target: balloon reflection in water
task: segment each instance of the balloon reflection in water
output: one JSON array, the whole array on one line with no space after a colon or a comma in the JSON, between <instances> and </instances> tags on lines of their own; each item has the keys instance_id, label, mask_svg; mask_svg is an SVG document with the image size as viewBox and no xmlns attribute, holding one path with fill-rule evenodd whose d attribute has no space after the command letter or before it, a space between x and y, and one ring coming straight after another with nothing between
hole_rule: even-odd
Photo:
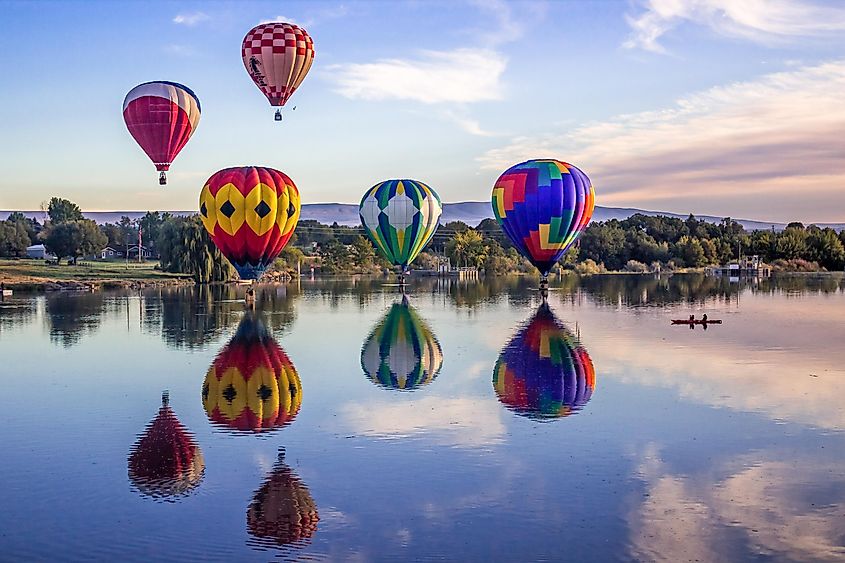
<instances>
[{"instance_id":1,"label":"balloon reflection in water","mask_svg":"<svg viewBox=\"0 0 845 563\"><path fill-rule=\"evenodd\" d=\"M595 370L590 356L577 339L555 316L544 302L529 322L521 328L501 352L493 372L493 385L500 402L516 413L533 419L546 420L567 416L580 409L589 401L595 388Z\"/></svg>"},{"instance_id":2,"label":"balloon reflection in water","mask_svg":"<svg viewBox=\"0 0 845 563\"><path fill-rule=\"evenodd\" d=\"M431 382L437 375L442 365L442 352L439 342L426 324L404 297L401 303L395 303L376 326L363 345L361 353L361 365L364 372L374 383L387 388L410 391Z\"/></svg>"},{"instance_id":3,"label":"balloon reflection in water","mask_svg":"<svg viewBox=\"0 0 845 563\"><path fill-rule=\"evenodd\" d=\"M277 429L289 424L295 417L301 405L301 385L299 377L291 361L273 337L263 320L253 312L247 312L230 342L222 349L208 370L202 390L203 403L208 416L213 423L235 430L256 432Z\"/></svg>"},{"instance_id":4,"label":"balloon reflection in water","mask_svg":"<svg viewBox=\"0 0 845 563\"><path fill-rule=\"evenodd\" d=\"M202 454L192 435L179 421L170 407L168 395L166 391L162 396L162 405L157 416L148 426L132 449L128 459L128 472L130 481L142 495L160 498L167 498L187 494L199 484L203 477L205 465Z\"/></svg>"},{"instance_id":5,"label":"balloon reflection in water","mask_svg":"<svg viewBox=\"0 0 845 563\"><path fill-rule=\"evenodd\" d=\"M308 489L284 462L284 449L280 449L278 460L268 478L255 493L247 512L247 525L249 533L257 539L281 545L285 545L311 538L316 531L319 518L316 505Z\"/></svg>"}]
</instances>

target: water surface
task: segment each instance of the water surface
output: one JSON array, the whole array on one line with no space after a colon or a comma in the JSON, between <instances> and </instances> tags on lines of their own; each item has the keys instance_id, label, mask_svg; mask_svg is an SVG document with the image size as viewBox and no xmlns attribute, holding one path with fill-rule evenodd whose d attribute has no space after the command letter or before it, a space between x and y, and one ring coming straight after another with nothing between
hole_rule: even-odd
<instances>
[{"instance_id":1,"label":"water surface","mask_svg":"<svg viewBox=\"0 0 845 563\"><path fill-rule=\"evenodd\" d=\"M699 276L602 276L557 280L545 307L528 277L473 283L431 279L415 280L407 300L378 280L304 281L286 286L262 286L256 314L245 313L242 289L232 287L20 296L0 301L0 444L0 560L247 560L604 560L845 560L845 282L840 275L783 278L740 284ZM706 330L671 326L669 320L695 314L725 321Z\"/></svg>"}]
</instances>

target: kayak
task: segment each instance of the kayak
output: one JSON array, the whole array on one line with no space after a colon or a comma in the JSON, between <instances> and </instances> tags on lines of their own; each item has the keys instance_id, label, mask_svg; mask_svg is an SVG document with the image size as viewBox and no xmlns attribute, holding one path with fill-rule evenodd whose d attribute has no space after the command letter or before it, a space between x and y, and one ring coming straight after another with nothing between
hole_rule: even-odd
<instances>
[{"instance_id":1,"label":"kayak","mask_svg":"<svg viewBox=\"0 0 845 563\"><path fill-rule=\"evenodd\" d=\"M700 319L698 319L691 321L688 319L672 319L670 324L683 325L691 325L718 324L722 324L722 319L709 319L705 321Z\"/></svg>"}]
</instances>

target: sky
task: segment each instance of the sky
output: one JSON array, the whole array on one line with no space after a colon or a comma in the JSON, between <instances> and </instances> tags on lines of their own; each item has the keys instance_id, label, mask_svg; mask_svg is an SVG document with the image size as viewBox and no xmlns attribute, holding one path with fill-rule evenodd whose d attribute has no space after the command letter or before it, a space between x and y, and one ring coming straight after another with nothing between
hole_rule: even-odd
<instances>
[{"instance_id":1,"label":"sky","mask_svg":"<svg viewBox=\"0 0 845 563\"><path fill-rule=\"evenodd\" d=\"M299 187L304 203L329 202L357 203L366 189L387 178L414 178L430 184L445 202L488 200L495 180L506 168L529 158L556 158L577 165L593 180L598 205L778 221L845 222L845 2L813 0L640 0L580 2L559 1L205 2L0 2L0 209L36 209L53 195L74 200L85 210L194 210L204 181L218 169L239 165L265 165L285 171ZM196 133L171 167L168 187L159 188L155 169L128 133L121 115L123 98L133 86L149 80L171 80L190 86L202 101L202 117ZM264 21L284 21L304 26L314 40L316 55L309 75L287 105L284 122L274 122L272 109L246 73L239 52L244 34Z\"/></svg>"}]
</instances>

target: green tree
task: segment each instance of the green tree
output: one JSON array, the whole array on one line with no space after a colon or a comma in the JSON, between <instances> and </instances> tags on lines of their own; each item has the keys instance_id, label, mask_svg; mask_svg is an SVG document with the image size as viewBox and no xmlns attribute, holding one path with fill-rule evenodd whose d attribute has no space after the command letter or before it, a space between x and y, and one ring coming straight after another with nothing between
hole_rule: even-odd
<instances>
[{"instance_id":1,"label":"green tree","mask_svg":"<svg viewBox=\"0 0 845 563\"><path fill-rule=\"evenodd\" d=\"M845 247L836 232L831 228L812 230L807 238L808 253L808 260L816 261L822 266L830 270L841 270L845 264Z\"/></svg>"},{"instance_id":2,"label":"green tree","mask_svg":"<svg viewBox=\"0 0 845 563\"><path fill-rule=\"evenodd\" d=\"M20 257L25 255L27 247L32 243L23 222L6 221L0 222L0 256L9 257Z\"/></svg>"},{"instance_id":3,"label":"green tree","mask_svg":"<svg viewBox=\"0 0 845 563\"><path fill-rule=\"evenodd\" d=\"M685 234L677 243L675 249L674 256L682 261L688 267L703 267L707 262L704 250L701 243L697 238Z\"/></svg>"},{"instance_id":4,"label":"green tree","mask_svg":"<svg viewBox=\"0 0 845 563\"><path fill-rule=\"evenodd\" d=\"M718 251L716 245L714 241L708 238L700 239L699 240L704 253L706 264L715 264L719 262L719 258Z\"/></svg>"},{"instance_id":5,"label":"green tree","mask_svg":"<svg viewBox=\"0 0 845 563\"><path fill-rule=\"evenodd\" d=\"M171 217L165 221L160 230L156 245L160 255L160 267L166 272L191 274L197 283L206 283L230 280L234 274L233 268L212 242L198 215L189 217Z\"/></svg>"},{"instance_id":6,"label":"green tree","mask_svg":"<svg viewBox=\"0 0 845 563\"><path fill-rule=\"evenodd\" d=\"M44 243L47 251L55 255L59 261L66 256L75 263L79 257L92 255L102 250L107 245L108 240L93 220L81 219L50 224Z\"/></svg>"},{"instance_id":7,"label":"green tree","mask_svg":"<svg viewBox=\"0 0 845 563\"><path fill-rule=\"evenodd\" d=\"M371 242L366 238L358 234L353 240L351 246L351 251L355 265L363 269L367 269L373 266L375 258L375 250Z\"/></svg>"},{"instance_id":8,"label":"green tree","mask_svg":"<svg viewBox=\"0 0 845 563\"><path fill-rule=\"evenodd\" d=\"M776 258L790 259L801 258L807 251L807 243L806 245L807 234L802 228L790 227L779 233L775 246L775 252Z\"/></svg>"},{"instance_id":9,"label":"green tree","mask_svg":"<svg viewBox=\"0 0 845 563\"><path fill-rule=\"evenodd\" d=\"M22 212L16 211L11 213L7 219L8 223L22 224L26 232L31 241L37 240L38 233L41 231L41 226L35 218L27 218Z\"/></svg>"},{"instance_id":10,"label":"green tree","mask_svg":"<svg viewBox=\"0 0 845 563\"><path fill-rule=\"evenodd\" d=\"M333 239L320 246L321 268L321 272L329 274L336 274L350 271L354 265L353 257L345 245L341 244L338 240Z\"/></svg>"},{"instance_id":11,"label":"green tree","mask_svg":"<svg viewBox=\"0 0 845 563\"><path fill-rule=\"evenodd\" d=\"M84 217L78 205L68 200L56 197L52 197L48 205L47 211L51 222L54 225L65 222L82 220Z\"/></svg>"},{"instance_id":12,"label":"green tree","mask_svg":"<svg viewBox=\"0 0 845 563\"><path fill-rule=\"evenodd\" d=\"M446 245L445 252L452 262L453 266L461 267L463 266L478 267L482 267L487 257L487 247L484 243L483 237L476 230L470 229L465 231L457 233Z\"/></svg>"},{"instance_id":13,"label":"green tree","mask_svg":"<svg viewBox=\"0 0 845 563\"><path fill-rule=\"evenodd\" d=\"M628 259L625 248L626 232L617 220L611 220L607 222L590 225L582 235L580 245L581 252L579 257L581 261L590 259L597 263L604 263L608 269L619 270L624 266Z\"/></svg>"},{"instance_id":14,"label":"green tree","mask_svg":"<svg viewBox=\"0 0 845 563\"><path fill-rule=\"evenodd\" d=\"M152 212L147 211L144 216L137 220L137 224L141 228L143 244L155 248L157 240L163 225L171 216L169 212L159 213L158 211Z\"/></svg>"}]
</instances>

